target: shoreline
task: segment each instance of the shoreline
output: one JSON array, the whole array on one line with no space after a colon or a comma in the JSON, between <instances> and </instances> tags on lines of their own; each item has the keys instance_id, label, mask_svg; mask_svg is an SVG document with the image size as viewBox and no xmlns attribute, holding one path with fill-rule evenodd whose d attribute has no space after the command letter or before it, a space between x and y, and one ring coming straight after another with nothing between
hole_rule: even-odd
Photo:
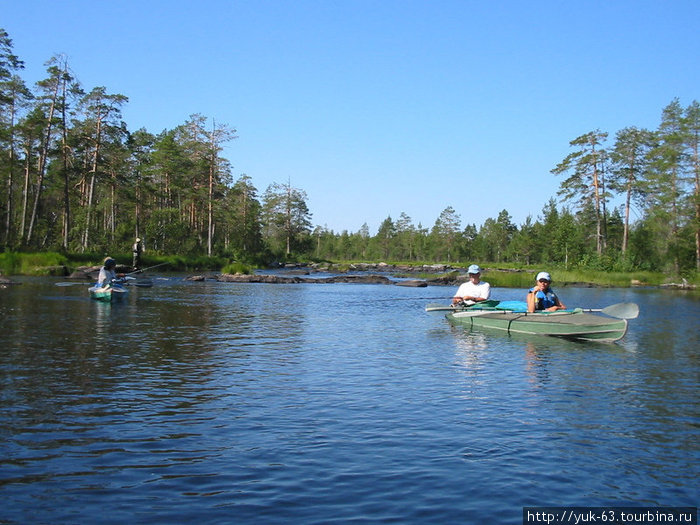
<instances>
[{"instance_id":1,"label":"shoreline","mask_svg":"<svg viewBox=\"0 0 700 525\"><path fill-rule=\"evenodd\" d=\"M232 274L210 271L185 277L191 281L213 280L222 282L275 283L327 283L392 284L410 287L441 286L458 286L469 279L465 267L442 264L391 264L380 262L376 263L298 263L276 264L264 269L258 269L249 274ZM610 272L553 270L555 286L560 288L567 287L632 288L653 288L694 291L699 287L683 278L680 282L647 282L633 277L643 277L636 272L620 273L618 279L598 280L585 278L590 276L610 276ZM490 282L493 287L521 288L530 286L536 270L530 269L489 267L484 265L483 280ZM45 276L74 280L93 279L100 266L80 266L71 272L67 266L41 267ZM0 274L0 285L16 285L22 282ZM133 270L128 265L119 265L120 273L128 273ZM315 274L326 274L322 277L314 277Z\"/></svg>"},{"instance_id":2,"label":"shoreline","mask_svg":"<svg viewBox=\"0 0 700 525\"><path fill-rule=\"evenodd\" d=\"M270 271L266 270L250 274L234 274L218 273L191 275L185 278L189 281L207 281L249 283L292 284L306 283L311 284L343 283L366 284L384 284L411 287L443 286L452 287L458 286L468 279L466 270L460 271L453 270L445 274L429 278L415 278L411 276L398 275L388 267L392 265L384 265L382 269L371 270L355 268L344 271L333 271L328 268L312 268L296 265ZM697 286L687 283L665 283L660 285L638 282L631 282L626 286L620 286L582 281L573 281L569 282L558 282L556 287L615 288L660 288L686 290L696 290ZM509 286L492 282L493 287L514 288L523 288L519 285ZM321 277L313 277L313 274L332 273L337 274ZM422 273L424 266L414 270L410 273ZM530 272L527 270L518 270L519 273ZM500 270L490 270L492 274ZM402 271L407 268L402 266ZM487 275L484 280L489 280Z\"/></svg>"}]
</instances>

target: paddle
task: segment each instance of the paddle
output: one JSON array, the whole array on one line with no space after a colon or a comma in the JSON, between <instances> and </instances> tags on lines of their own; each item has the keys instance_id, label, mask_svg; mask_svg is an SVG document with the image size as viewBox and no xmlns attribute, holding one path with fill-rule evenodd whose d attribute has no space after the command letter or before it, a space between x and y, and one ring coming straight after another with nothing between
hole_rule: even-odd
<instances>
[{"instance_id":1,"label":"paddle","mask_svg":"<svg viewBox=\"0 0 700 525\"><path fill-rule=\"evenodd\" d=\"M533 312L525 312L507 309L489 308L483 310L475 309L476 310L468 309L462 311L462 316L482 315L486 313L494 314L495 313L517 313L521 315L546 315L573 314L581 312L600 312L611 317L622 319L634 319L638 317L639 311L638 305L634 303L617 303L601 309L593 309L577 308L573 310L559 310L552 312L545 312L541 311Z\"/></svg>"},{"instance_id":2,"label":"paddle","mask_svg":"<svg viewBox=\"0 0 700 525\"><path fill-rule=\"evenodd\" d=\"M169 262L166 262L156 265L134 271L124 274L125 278L132 279L136 279L128 276L137 273L141 273L148 270L165 265L169 264ZM55 283L55 285L61 287L77 285L92 285L93 281L88 282L65 282ZM140 284L136 283L135 285L138 286L147 287L152 286L152 282L150 285L144 284Z\"/></svg>"},{"instance_id":3,"label":"paddle","mask_svg":"<svg viewBox=\"0 0 700 525\"><path fill-rule=\"evenodd\" d=\"M634 319L638 317L639 313L639 306L635 303L617 303L601 309L580 309L584 312L600 312L612 317L623 319Z\"/></svg>"},{"instance_id":4,"label":"paddle","mask_svg":"<svg viewBox=\"0 0 700 525\"><path fill-rule=\"evenodd\" d=\"M93 285L94 281L91 280L90 282L63 282L55 283L56 286L63 287L75 285ZM128 284L127 281L134 281L138 280L134 277L131 277L127 275L123 278L123 284ZM138 286L138 283L134 283L134 285Z\"/></svg>"},{"instance_id":5,"label":"paddle","mask_svg":"<svg viewBox=\"0 0 700 525\"><path fill-rule=\"evenodd\" d=\"M143 280L138 280L137 278L127 275L122 279L124 280L123 284L128 286L145 287L152 287L153 283L151 279Z\"/></svg>"},{"instance_id":6,"label":"paddle","mask_svg":"<svg viewBox=\"0 0 700 525\"><path fill-rule=\"evenodd\" d=\"M427 312L454 311L464 311L468 310L475 311L481 311L481 308L489 308L494 307L499 304L499 301L491 300L487 300L475 303L473 302L465 306L465 304L447 305L432 303L426 305L425 310ZM491 311L490 309L485 311Z\"/></svg>"},{"instance_id":7,"label":"paddle","mask_svg":"<svg viewBox=\"0 0 700 525\"><path fill-rule=\"evenodd\" d=\"M136 270L132 272L125 274L126 276L131 275L137 273L141 273L154 268L169 264L169 262L165 262L157 265L152 266L142 269Z\"/></svg>"},{"instance_id":8,"label":"paddle","mask_svg":"<svg viewBox=\"0 0 700 525\"><path fill-rule=\"evenodd\" d=\"M451 305L445 305L437 303L431 303L425 306L425 312L432 312L453 311L462 311L464 308Z\"/></svg>"}]
</instances>

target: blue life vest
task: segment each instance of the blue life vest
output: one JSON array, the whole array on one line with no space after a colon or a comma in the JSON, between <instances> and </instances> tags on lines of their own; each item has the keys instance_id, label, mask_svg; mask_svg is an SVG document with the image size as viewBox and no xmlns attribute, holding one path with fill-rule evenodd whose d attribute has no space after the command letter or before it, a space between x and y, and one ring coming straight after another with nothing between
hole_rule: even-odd
<instances>
[{"instance_id":1,"label":"blue life vest","mask_svg":"<svg viewBox=\"0 0 700 525\"><path fill-rule=\"evenodd\" d=\"M553 306L557 305L557 296L553 290L549 289L547 292L537 291L535 294L535 310L544 310ZM534 287L532 290L534 291Z\"/></svg>"}]
</instances>

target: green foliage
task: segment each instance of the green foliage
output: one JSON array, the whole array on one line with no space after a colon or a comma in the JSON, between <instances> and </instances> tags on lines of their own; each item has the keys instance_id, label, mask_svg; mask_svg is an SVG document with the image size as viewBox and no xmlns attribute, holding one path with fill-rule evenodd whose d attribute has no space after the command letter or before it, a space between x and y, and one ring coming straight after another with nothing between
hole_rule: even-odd
<instances>
[{"instance_id":1,"label":"green foliage","mask_svg":"<svg viewBox=\"0 0 700 525\"><path fill-rule=\"evenodd\" d=\"M504 271L490 270L482 275L482 279L488 282L495 287L520 288L525 289L532 286L534 281L533 273L528 271L518 271L514 272L510 271Z\"/></svg>"},{"instance_id":2,"label":"green foliage","mask_svg":"<svg viewBox=\"0 0 700 525\"><path fill-rule=\"evenodd\" d=\"M179 271L186 272L193 271L212 270L221 268L226 265L228 261L222 257L190 256L165 256L157 258L163 262L169 263L163 267L170 271Z\"/></svg>"},{"instance_id":3,"label":"green foliage","mask_svg":"<svg viewBox=\"0 0 700 525\"><path fill-rule=\"evenodd\" d=\"M586 283L595 284L599 286L622 287L629 287L631 284L636 283L647 285L660 285L667 281L665 275L654 272L644 272L594 271L583 269L576 270L559 270L552 273L553 285L557 286Z\"/></svg>"},{"instance_id":4,"label":"green foliage","mask_svg":"<svg viewBox=\"0 0 700 525\"><path fill-rule=\"evenodd\" d=\"M657 286L670 280L663 274L655 272L631 271L603 271L580 268L573 270L546 267L552 276L554 287L586 284L599 286L620 287L628 287L634 284ZM482 279L490 283L493 287L516 288L526 289L532 287L537 273L543 269L540 267L533 267L525 269L509 269L503 268L489 269L482 274ZM404 275L428 280L440 277L456 278L461 274L453 270L447 274L410 274ZM699 277L694 276L695 281L691 277L687 282L694 283Z\"/></svg>"},{"instance_id":5,"label":"green foliage","mask_svg":"<svg viewBox=\"0 0 700 525\"><path fill-rule=\"evenodd\" d=\"M11 275L19 273L18 270L20 266L21 262L19 254L12 252L5 252L0 254L0 272L6 275Z\"/></svg>"},{"instance_id":6,"label":"green foliage","mask_svg":"<svg viewBox=\"0 0 700 525\"><path fill-rule=\"evenodd\" d=\"M664 275L654 272L625 271L617 270L595 270L588 268L581 268L570 270L559 268L546 268L552 276L554 286L561 286L587 284L599 286L622 287L628 287L635 283L650 285L660 285L668 280ZM542 268L534 268L529 270L516 272L507 272L490 270L484 274L483 279L489 282L492 286L514 288L528 288L534 285L536 275Z\"/></svg>"},{"instance_id":7,"label":"green foliage","mask_svg":"<svg viewBox=\"0 0 700 525\"><path fill-rule=\"evenodd\" d=\"M585 254L578 262L577 267L584 270L590 270L602 272L629 272L634 270L632 259L616 252L599 255L594 253Z\"/></svg>"},{"instance_id":8,"label":"green foliage","mask_svg":"<svg viewBox=\"0 0 700 525\"><path fill-rule=\"evenodd\" d=\"M252 273L252 269L248 266L240 262L234 262L227 265L222 268L221 272L225 274L243 274L247 275Z\"/></svg>"},{"instance_id":9,"label":"green foliage","mask_svg":"<svg viewBox=\"0 0 700 525\"><path fill-rule=\"evenodd\" d=\"M290 183L285 184L273 183L267 189L263 198L262 214L269 240L273 241L273 248L279 251L284 250L285 255L289 256L294 252L298 253L307 251L309 246L311 227L311 214L306 203L307 197L303 190L292 187Z\"/></svg>"},{"instance_id":10,"label":"green foliage","mask_svg":"<svg viewBox=\"0 0 700 525\"><path fill-rule=\"evenodd\" d=\"M54 268L66 266L68 259L63 255L55 252L27 253L9 252L0 253L0 270L5 274L10 275L14 274L29 275L51 275L56 274Z\"/></svg>"}]
</instances>

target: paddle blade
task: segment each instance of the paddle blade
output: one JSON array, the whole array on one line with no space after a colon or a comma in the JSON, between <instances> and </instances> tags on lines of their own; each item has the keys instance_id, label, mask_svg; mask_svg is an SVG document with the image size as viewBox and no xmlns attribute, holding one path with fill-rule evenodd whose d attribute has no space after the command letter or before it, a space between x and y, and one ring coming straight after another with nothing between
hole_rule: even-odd
<instances>
[{"instance_id":1,"label":"paddle blade","mask_svg":"<svg viewBox=\"0 0 700 525\"><path fill-rule=\"evenodd\" d=\"M634 319L638 317L639 313L639 306L635 303L618 303L609 306L600 310L603 313L612 317L623 319Z\"/></svg>"},{"instance_id":2,"label":"paddle blade","mask_svg":"<svg viewBox=\"0 0 700 525\"><path fill-rule=\"evenodd\" d=\"M427 305L426 304L425 311L428 312L438 312L453 311L455 310L454 306L435 303L431 303Z\"/></svg>"}]
</instances>

